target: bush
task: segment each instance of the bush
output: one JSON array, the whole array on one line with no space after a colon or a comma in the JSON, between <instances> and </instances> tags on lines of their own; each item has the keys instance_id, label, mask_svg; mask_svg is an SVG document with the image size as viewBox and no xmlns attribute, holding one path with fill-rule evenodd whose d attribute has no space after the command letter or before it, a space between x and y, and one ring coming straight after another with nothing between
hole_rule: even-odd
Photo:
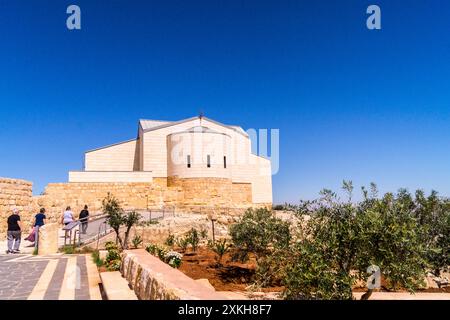
<instances>
[{"instance_id":1,"label":"bush","mask_svg":"<svg viewBox=\"0 0 450 320\"><path fill-rule=\"evenodd\" d=\"M100 255L98 250L96 250L92 252L92 256L93 260L97 267L100 267L104 265L104 261L100 258Z\"/></svg>"},{"instance_id":2,"label":"bush","mask_svg":"<svg viewBox=\"0 0 450 320\"><path fill-rule=\"evenodd\" d=\"M182 255L179 253L174 251L170 251L166 253L164 257L164 261L174 268L178 268L181 266L182 260Z\"/></svg>"},{"instance_id":3,"label":"bush","mask_svg":"<svg viewBox=\"0 0 450 320\"><path fill-rule=\"evenodd\" d=\"M115 242L109 241L105 243L105 249L109 251L110 250L117 250L118 248L117 244Z\"/></svg>"},{"instance_id":4,"label":"bush","mask_svg":"<svg viewBox=\"0 0 450 320\"><path fill-rule=\"evenodd\" d=\"M135 249L136 249L141 245L143 241L141 236L137 235L132 239L132 243Z\"/></svg>"},{"instance_id":5,"label":"bush","mask_svg":"<svg viewBox=\"0 0 450 320\"><path fill-rule=\"evenodd\" d=\"M200 232L200 236L202 239L206 239L208 235L208 231L206 229L202 229Z\"/></svg>"},{"instance_id":6,"label":"bush","mask_svg":"<svg viewBox=\"0 0 450 320\"><path fill-rule=\"evenodd\" d=\"M289 227L289 223L275 217L272 212L264 208L254 210L249 208L240 220L235 224L231 225L229 230L234 246L238 249L233 258L243 261L247 261L249 253L255 254L257 260L262 257L270 253L274 248L287 248L291 239Z\"/></svg>"},{"instance_id":7,"label":"bush","mask_svg":"<svg viewBox=\"0 0 450 320\"><path fill-rule=\"evenodd\" d=\"M186 251L189 244L189 239L186 237L178 237L176 241L178 246L179 246L182 251L184 252Z\"/></svg>"},{"instance_id":8,"label":"bush","mask_svg":"<svg viewBox=\"0 0 450 320\"><path fill-rule=\"evenodd\" d=\"M169 234L165 241L165 245L170 246L168 247L173 247L175 243L175 236L173 234Z\"/></svg>"},{"instance_id":9,"label":"bush","mask_svg":"<svg viewBox=\"0 0 450 320\"><path fill-rule=\"evenodd\" d=\"M110 241L106 243L105 244L105 248L108 252L104 263L109 271L115 271L120 270L121 261L121 257L120 252L116 243ZM100 259L97 261L99 262L102 260Z\"/></svg>"},{"instance_id":10,"label":"bush","mask_svg":"<svg viewBox=\"0 0 450 320\"><path fill-rule=\"evenodd\" d=\"M186 237L187 242L191 245L193 251L194 253L197 249L198 245L200 241L199 237L198 232L195 228L191 228Z\"/></svg>"},{"instance_id":11,"label":"bush","mask_svg":"<svg viewBox=\"0 0 450 320\"><path fill-rule=\"evenodd\" d=\"M74 254L75 252L75 247L72 245L65 245L62 250L63 250L64 254Z\"/></svg>"},{"instance_id":12,"label":"bush","mask_svg":"<svg viewBox=\"0 0 450 320\"><path fill-rule=\"evenodd\" d=\"M341 201L331 190L322 190L322 198L312 201L302 202L297 213L301 219L307 214L309 220L303 220L298 225L296 242L284 251L279 251L266 269L271 270L281 279L286 289L284 293L287 299L352 299L352 287L356 280L366 280L368 267L374 265L379 267L388 287L394 289L403 288L413 292L421 285L425 274L423 254L426 250L420 238L421 229L414 214L411 196L403 189L396 195L387 192L381 199L377 198L376 185L371 185L371 196L363 188L363 201L355 203L351 201L353 188L352 182L344 182L344 188L348 194L348 201ZM371 287L363 297L367 299L372 291Z\"/></svg>"},{"instance_id":13,"label":"bush","mask_svg":"<svg viewBox=\"0 0 450 320\"><path fill-rule=\"evenodd\" d=\"M163 262L167 263L174 268L179 268L181 264L182 260L182 256L180 253L173 251L169 251L165 248L156 244L150 244L146 246L146 251L153 255L158 257Z\"/></svg>"},{"instance_id":14,"label":"bush","mask_svg":"<svg viewBox=\"0 0 450 320\"><path fill-rule=\"evenodd\" d=\"M284 206L279 204L280 205L275 205L273 206L273 210L279 211L284 210Z\"/></svg>"},{"instance_id":15,"label":"bush","mask_svg":"<svg viewBox=\"0 0 450 320\"><path fill-rule=\"evenodd\" d=\"M221 265L221 262L223 257L229 250L231 246L227 241L226 239L222 239L215 242L210 241L208 244L208 245L212 251L216 254L216 258L219 265Z\"/></svg>"}]
</instances>

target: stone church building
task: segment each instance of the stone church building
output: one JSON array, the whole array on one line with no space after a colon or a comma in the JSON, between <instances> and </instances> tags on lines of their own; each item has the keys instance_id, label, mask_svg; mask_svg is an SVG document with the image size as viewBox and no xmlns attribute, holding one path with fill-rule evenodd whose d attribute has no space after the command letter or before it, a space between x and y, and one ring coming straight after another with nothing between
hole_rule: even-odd
<instances>
[{"instance_id":1,"label":"stone church building","mask_svg":"<svg viewBox=\"0 0 450 320\"><path fill-rule=\"evenodd\" d=\"M226 125L202 116L176 121L139 120L137 138L85 152L83 171L69 171L69 183L52 183L47 186L44 195L47 205L56 206L65 204L80 207L86 203L95 210L100 210L102 200L109 191L121 200L125 207L131 209L160 208L164 206L171 206L179 208L214 207L240 208L270 206L272 201L271 161L252 153L251 142L247 133L240 126Z\"/></svg>"}]
</instances>

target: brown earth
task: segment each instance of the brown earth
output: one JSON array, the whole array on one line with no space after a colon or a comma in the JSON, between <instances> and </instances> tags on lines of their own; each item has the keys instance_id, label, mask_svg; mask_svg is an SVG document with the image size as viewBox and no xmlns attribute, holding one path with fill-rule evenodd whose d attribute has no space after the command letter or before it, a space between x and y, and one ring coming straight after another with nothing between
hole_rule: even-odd
<instances>
[{"instance_id":1,"label":"brown earth","mask_svg":"<svg viewBox=\"0 0 450 320\"><path fill-rule=\"evenodd\" d=\"M248 263L242 263L231 261L231 254L225 254L220 265L216 259L216 254L206 247L199 247L195 253L189 249L183 254L182 263L179 270L195 280L200 279L208 279L212 286L218 291L246 291L246 288L252 284L254 280L256 265L255 261L251 258ZM283 290L283 287L262 288L262 292L279 292Z\"/></svg>"}]
</instances>

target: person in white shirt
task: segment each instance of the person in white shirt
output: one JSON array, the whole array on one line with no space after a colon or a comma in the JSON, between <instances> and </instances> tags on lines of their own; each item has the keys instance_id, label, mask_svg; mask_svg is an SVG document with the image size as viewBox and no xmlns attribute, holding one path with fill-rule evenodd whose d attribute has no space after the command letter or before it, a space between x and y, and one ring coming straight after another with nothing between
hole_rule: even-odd
<instances>
[{"instance_id":1,"label":"person in white shirt","mask_svg":"<svg viewBox=\"0 0 450 320\"><path fill-rule=\"evenodd\" d=\"M69 205L64 212L61 219L61 223L65 225L71 224L70 223L75 221L73 214L73 211L72 213L71 209Z\"/></svg>"}]
</instances>

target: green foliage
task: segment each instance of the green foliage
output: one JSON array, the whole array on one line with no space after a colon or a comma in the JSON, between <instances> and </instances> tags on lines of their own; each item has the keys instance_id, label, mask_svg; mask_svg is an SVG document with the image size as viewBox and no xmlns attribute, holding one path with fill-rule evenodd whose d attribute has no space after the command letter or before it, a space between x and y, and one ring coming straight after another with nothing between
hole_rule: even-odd
<instances>
[{"instance_id":1,"label":"green foliage","mask_svg":"<svg viewBox=\"0 0 450 320\"><path fill-rule=\"evenodd\" d=\"M274 248L287 249L291 237L289 227L289 223L275 217L272 212L264 208L254 210L249 208L240 220L235 224L231 225L229 231L234 245L237 249L234 258L243 261L248 260L248 253L254 253L257 259L265 256L271 252Z\"/></svg>"},{"instance_id":2,"label":"green foliage","mask_svg":"<svg viewBox=\"0 0 450 320\"><path fill-rule=\"evenodd\" d=\"M165 245L170 246L168 247L173 247L175 243L175 238L174 234L169 234L165 241Z\"/></svg>"},{"instance_id":3,"label":"green foliage","mask_svg":"<svg viewBox=\"0 0 450 320\"><path fill-rule=\"evenodd\" d=\"M450 263L450 200L438 197L437 192L433 191L427 198L422 190L417 190L415 196L415 200L413 204L413 210L420 226L420 237L427 250L425 256L428 265L436 276L440 276L441 271L448 270Z\"/></svg>"},{"instance_id":4,"label":"green foliage","mask_svg":"<svg viewBox=\"0 0 450 320\"><path fill-rule=\"evenodd\" d=\"M186 251L189 244L189 239L186 237L180 237L178 238L177 238L176 242L178 246L184 252Z\"/></svg>"},{"instance_id":5,"label":"green foliage","mask_svg":"<svg viewBox=\"0 0 450 320\"><path fill-rule=\"evenodd\" d=\"M412 196L404 190L400 190L396 195L387 192L381 199L377 198L376 186L372 183L370 193L363 188L363 201L352 203L353 187L351 182L344 181L343 188L348 193L348 201L342 201L331 190L322 190L320 200L301 202L298 208L298 216L303 220L298 225L296 240L286 251L278 251L274 254L275 258L265 262L265 270L280 279L285 287L285 298L290 299L352 299L352 287L356 280L367 280L367 267L374 265L379 267L388 287L394 289L403 288L413 292L422 284L426 263L424 257L427 250L421 238L422 233Z\"/></svg>"},{"instance_id":6,"label":"green foliage","mask_svg":"<svg viewBox=\"0 0 450 320\"><path fill-rule=\"evenodd\" d=\"M111 262L107 265L107 269L110 271L119 271L121 267L121 260L117 259L119 260L115 260L109 261Z\"/></svg>"},{"instance_id":7,"label":"green foliage","mask_svg":"<svg viewBox=\"0 0 450 320\"><path fill-rule=\"evenodd\" d=\"M109 251L110 250L117 250L118 248L116 243L112 241L109 241L105 243L105 249Z\"/></svg>"},{"instance_id":8,"label":"green foliage","mask_svg":"<svg viewBox=\"0 0 450 320\"><path fill-rule=\"evenodd\" d=\"M98 250L96 250L92 252L92 258L97 267L100 267L104 265L104 263L103 259L100 258L100 255Z\"/></svg>"},{"instance_id":9,"label":"green foliage","mask_svg":"<svg viewBox=\"0 0 450 320\"><path fill-rule=\"evenodd\" d=\"M178 268L181 266L182 262L182 255L179 253L174 251L170 251L166 253L164 257L164 261L174 268Z\"/></svg>"},{"instance_id":10,"label":"green foliage","mask_svg":"<svg viewBox=\"0 0 450 320\"><path fill-rule=\"evenodd\" d=\"M195 228L191 228L191 229L186 236L187 243L191 245L193 252L196 252L200 240L198 232Z\"/></svg>"},{"instance_id":11,"label":"green foliage","mask_svg":"<svg viewBox=\"0 0 450 320\"><path fill-rule=\"evenodd\" d=\"M219 265L221 265L221 262L223 257L229 250L231 246L232 245L228 243L226 239L221 239L223 240L218 240L214 242L210 241L209 241L208 245L212 251L216 254L216 258Z\"/></svg>"},{"instance_id":12,"label":"green foliage","mask_svg":"<svg viewBox=\"0 0 450 320\"><path fill-rule=\"evenodd\" d=\"M182 255L177 252L168 250L164 247L157 244L148 244L146 247L146 251L153 255L158 257L161 261L163 261L168 264L174 268L178 268L181 266L182 260Z\"/></svg>"},{"instance_id":13,"label":"green foliage","mask_svg":"<svg viewBox=\"0 0 450 320\"><path fill-rule=\"evenodd\" d=\"M154 220L149 220L140 222L139 225L142 226L150 226L154 225L159 224L159 221L157 220L152 219Z\"/></svg>"},{"instance_id":14,"label":"green foliage","mask_svg":"<svg viewBox=\"0 0 450 320\"><path fill-rule=\"evenodd\" d=\"M352 299L352 293L351 289L353 280L349 273L344 272L338 268L329 268L329 256L323 252L321 248L314 243L314 241L306 240L302 242L294 244L290 249L289 254L284 255L283 259L278 260L277 264L283 267L276 271L280 272L278 276L282 277L286 289L284 293L287 299L296 299L309 300L324 299L328 300L345 299L345 300Z\"/></svg>"},{"instance_id":15,"label":"green foliage","mask_svg":"<svg viewBox=\"0 0 450 320\"><path fill-rule=\"evenodd\" d=\"M136 250L143 242L143 240L141 236L137 235L132 239L133 248L134 247Z\"/></svg>"},{"instance_id":16,"label":"green foliage","mask_svg":"<svg viewBox=\"0 0 450 320\"><path fill-rule=\"evenodd\" d=\"M203 239L206 239L208 235L208 231L205 229L201 229L200 233L200 237Z\"/></svg>"},{"instance_id":17,"label":"green foliage","mask_svg":"<svg viewBox=\"0 0 450 320\"><path fill-rule=\"evenodd\" d=\"M138 223L141 217L139 213L133 211L126 214L120 205L118 200L112 195L109 192L107 196L102 202L102 207L103 213L107 215L107 221L111 227L115 232L120 245L123 250L128 249L128 240L131 228ZM122 237L120 231L121 227L125 228L124 236Z\"/></svg>"},{"instance_id":18,"label":"green foliage","mask_svg":"<svg viewBox=\"0 0 450 320\"><path fill-rule=\"evenodd\" d=\"M75 247L72 245L65 245L62 250L64 253L65 254L74 254L75 252Z\"/></svg>"}]
</instances>

